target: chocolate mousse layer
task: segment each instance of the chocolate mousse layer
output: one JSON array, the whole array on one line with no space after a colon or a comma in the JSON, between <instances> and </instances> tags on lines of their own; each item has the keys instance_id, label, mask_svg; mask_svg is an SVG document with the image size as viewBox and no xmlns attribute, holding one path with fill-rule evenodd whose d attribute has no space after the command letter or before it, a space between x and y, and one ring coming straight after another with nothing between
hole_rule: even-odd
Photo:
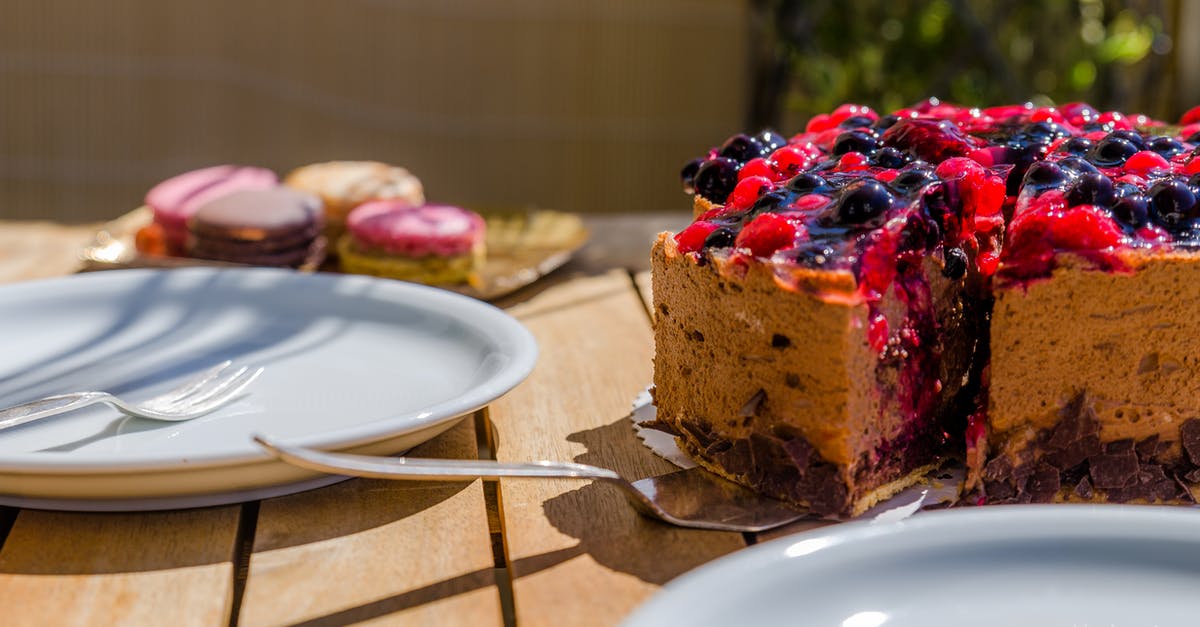
<instances>
[{"instance_id":1,"label":"chocolate mousse layer","mask_svg":"<svg viewBox=\"0 0 1200 627\"><path fill-rule=\"evenodd\" d=\"M987 446L991 452L981 475L986 502L1090 500L1164 502L1190 499L1200 453L1200 329L1200 252L1124 250L1121 271L1095 270L1088 261L1063 255L1051 278L997 286L992 324Z\"/></svg>"}]
</instances>

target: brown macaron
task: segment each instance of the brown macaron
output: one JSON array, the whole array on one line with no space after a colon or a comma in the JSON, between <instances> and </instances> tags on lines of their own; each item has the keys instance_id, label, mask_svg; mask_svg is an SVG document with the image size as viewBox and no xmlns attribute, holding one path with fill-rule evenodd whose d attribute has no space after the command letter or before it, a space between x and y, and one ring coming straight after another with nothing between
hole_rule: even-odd
<instances>
[{"instance_id":1,"label":"brown macaron","mask_svg":"<svg viewBox=\"0 0 1200 627\"><path fill-rule=\"evenodd\" d=\"M273 189L236 192L210 202L198 208L189 221L188 254L193 257L246 264L296 267L309 264L314 253L323 250L321 234L323 223L323 205L316 196L280 186Z\"/></svg>"}]
</instances>

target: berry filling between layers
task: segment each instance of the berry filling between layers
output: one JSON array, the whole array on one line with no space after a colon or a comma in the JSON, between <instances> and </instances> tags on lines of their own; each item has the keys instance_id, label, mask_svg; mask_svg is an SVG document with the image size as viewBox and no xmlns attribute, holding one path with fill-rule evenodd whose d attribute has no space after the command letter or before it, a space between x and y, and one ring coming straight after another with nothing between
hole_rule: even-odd
<instances>
[{"instance_id":1,"label":"berry filling between layers","mask_svg":"<svg viewBox=\"0 0 1200 627\"><path fill-rule=\"evenodd\" d=\"M736 135L681 171L684 190L708 201L697 206L711 207L675 237L678 249L702 265L719 258L723 264L768 264L783 288L801 289L790 277L800 269L840 270L852 273L858 288L854 298L871 309L867 338L880 356L880 369L899 361L899 386L890 404L911 422L913 434L928 430L930 401L937 387L939 322L929 302L929 276L920 271L922 259L938 258L945 277L976 282L981 348L972 376L976 409L961 411L968 419L950 439L967 430L968 456L980 457L986 436L986 362L988 299L994 274L1000 287L1048 278L1067 253L1099 271L1124 272L1122 257L1130 251L1195 247L1200 238L1200 107L1186 114L1176 129L1144 116L1099 111L1081 102L1048 109L1026 104L983 109L956 107L932 100L883 116L862 105L846 105L811 120L804 132L787 139L772 131ZM905 306L888 316L879 305L889 292ZM885 446L875 452L880 459L893 452Z\"/></svg>"}]
</instances>

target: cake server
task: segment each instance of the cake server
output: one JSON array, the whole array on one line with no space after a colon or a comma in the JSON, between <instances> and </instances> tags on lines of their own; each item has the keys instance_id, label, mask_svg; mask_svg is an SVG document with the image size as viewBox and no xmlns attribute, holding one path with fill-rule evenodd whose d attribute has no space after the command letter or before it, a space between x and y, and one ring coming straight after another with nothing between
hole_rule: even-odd
<instances>
[{"instance_id":1,"label":"cake server","mask_svg":"<svg viewBox=\"0 0 1200 627\"><path fill-rule=\"evenodd\" d=\"M739 532L758 532L810 517L809 513L726 480L700 468L688 469L630 482L611 470L577 463L549 461L514 463L485 460L459 460L369 456L326 452L280 443L256 434L255 441L279 459L302 468L331 474L382 479L456 481L475 479L494 480L502 478L570 478L601 481L618 487L633 506L645 516L682 527Z\"/></svg>"}]
</instances>

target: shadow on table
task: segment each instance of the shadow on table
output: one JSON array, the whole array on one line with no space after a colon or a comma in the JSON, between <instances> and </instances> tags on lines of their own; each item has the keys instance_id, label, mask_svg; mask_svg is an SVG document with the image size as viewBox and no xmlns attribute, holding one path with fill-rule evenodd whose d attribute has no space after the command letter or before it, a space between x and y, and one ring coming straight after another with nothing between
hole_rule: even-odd
<instances>
[{"instance_id":1,"label":"shadow on table","mask_svg":"<svg viewBox=\"0 0 1200 627\"><path fill-rule=\"evenodd\" d=\"M547 500L543 506L546 516L558 530L581 541L572 551L586 553L608 568L635 576L649 583L662 584L683 573L744 545L742 535L677 528L638 515L615 486L593 483ZM657 457L642 445L634 433L629 418L625 417L608 425L571 434L568 441L585 444L587 452L574 458L576 462L614 469L628 479L638 479L675 470L674 466ZM541 564L551 557L564 561L570 557L549 555L534 557L529 565L536 570L553 564ZM514 577L525 575L520 564L514 564Z\"/></svg>"},{"instance_id":2,"label":"shadow on table","mask_svg":"<svg viewBox=\"0 0 1200 627\"><path fill-rule=\"evenodd\" d=\"M436 506L463 491L471 482L438 482L353 479L322 488L245 505L158 512L120 513L72 513L0 508L0 574L79 575L157 571L231 562L236 547L253 537L255 552L269 551L348 536L393 523ZM472 458L477 450L472 420L468 420L412 450L412 456ZM3 529L12 524L5 540Z\"/></svg>"}]
</instances>

